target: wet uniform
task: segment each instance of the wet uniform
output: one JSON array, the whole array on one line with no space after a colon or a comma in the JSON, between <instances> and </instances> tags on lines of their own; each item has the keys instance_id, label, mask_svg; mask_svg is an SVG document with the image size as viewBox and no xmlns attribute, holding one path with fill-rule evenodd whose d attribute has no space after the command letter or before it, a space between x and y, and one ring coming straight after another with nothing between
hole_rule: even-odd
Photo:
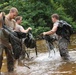
<instances>
[{"instance_id":1,"label":"wet uniform","mask_svg":"<svg viewBox=\"0 0 76 75\"><path fill-rule=\"evenodd\" d=\"M69 55L68 51L68 47L69 41L65 38L61 37L63 36L58 36L58 44L60 55L63 59L68 59ZM59 25L58 21L59 22L59 20L53 24L55 25L53 26L58 26ZM61 33L62 33L62 32L61 31Z\"/></svg>"},{"instance_id":2,"label":"wet uniform","mask_svg":"<svg viewBox=\"0 0 76 75\"><path fill-rule=\"evenodd\" d=\"M11 46L11 45L8 40L8 38L2 31L2 27L0 30L0 38L2 38L0 41L0 70L2 66L3 54L3 49L5 49L5 51L7 58L7 68L9 72L12 72L14 69L14 59L13 58L10 50L12 49ZM6 18L5 19L5 23L11 31L12 30L15 28L15 23L13 19L11 21ZM9 49L9 47L10 47L10 48Z\"/></svg>"}]
</instances>

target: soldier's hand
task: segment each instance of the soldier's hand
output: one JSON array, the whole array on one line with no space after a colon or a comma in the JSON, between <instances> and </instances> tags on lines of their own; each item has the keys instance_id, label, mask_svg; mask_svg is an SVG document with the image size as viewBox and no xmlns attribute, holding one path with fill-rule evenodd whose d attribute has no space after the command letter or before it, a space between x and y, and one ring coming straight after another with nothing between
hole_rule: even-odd
<instances>
[{"instance_id":1,"label":"soldier's hand","mask_svg":"<svg viewBox=\"0 0 76 75\"><path fill-rule=\"evenodd\" d=\"M46 35L46 32L43 32L43 35Z\"/></svg>"},{"instance_id":2,"label":"soldier's hand","mask_svg":"<svg viewBox=\"0 0 76 75\"><path fill-rule=\"evenodd\" d=\"M32 28L30 27L28 27L28 30L32 30Z\"/></svg>"}]
</instances>

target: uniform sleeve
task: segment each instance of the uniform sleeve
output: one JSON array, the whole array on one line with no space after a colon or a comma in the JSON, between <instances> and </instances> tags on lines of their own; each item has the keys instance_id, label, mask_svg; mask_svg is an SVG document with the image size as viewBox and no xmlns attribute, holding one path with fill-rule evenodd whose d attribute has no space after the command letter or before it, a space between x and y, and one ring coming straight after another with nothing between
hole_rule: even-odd
<instances>
[{"instance_id":1,"label":"uniform sleeve","mask_svg":"<svg viewBox=\"0 0 76 75\"><path fill-rule=\"evenodd\" d=\"M24 30L24 29L21 25L19 28L20 31Z\"/></svg>"},{"instance_id":2,"label":"uniform sleeve","mask_svg":"<svg viewBox=\"0 0 76 75\"><path fill-rule=\"evenodd\" d=\"M53 26L57 26L58 28L59 23L57 22L53 24L55 25Z\"/></svg>"}]
</instances>

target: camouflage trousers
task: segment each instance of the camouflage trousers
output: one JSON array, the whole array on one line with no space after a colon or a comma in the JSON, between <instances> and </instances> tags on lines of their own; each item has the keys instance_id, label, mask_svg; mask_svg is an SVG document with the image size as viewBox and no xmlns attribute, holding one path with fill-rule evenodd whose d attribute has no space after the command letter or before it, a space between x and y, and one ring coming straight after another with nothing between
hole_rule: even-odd
<instances>
[{"instance_id":1,"label":"camouflage trousers","mask_svg":"<svg viewBox=\"0 0 76 75\"><path fill-rule=\"evenodd\" d=\"M6 35L5 36L0 28L0 70L1 70L3 57L3 53L4 49L7 57L7 68L9 72L12 72L14 69L14 60L12 56L11 50L9 50L11 49L8 41L5 37ZM3 43L3 40L2 42L1 37L3 39L5 43ZM9 49L8 49L8 48L9 48Z\"/></svg>"},{"instance_id":2,"label":"camouflage trousers","mask_svg":"<svg viewBox=\"0 0 76 75\"><path fill-rule=\"evenodd\" d=\"M9 51L6 47L0 46L0 70L2 66L3 54L4 49L6 54L7 60L7 66L8 72L12 72L14 69L14 60L11 53Z\"/></svg>"},{"instance_id":3,"label":"camouflage trousers","mask_svg":"<svg viewBox=\"0 0 76 75\"><path fill-rule=\"evenodd\" d=\"M68 49L69 41L66 39L61 37L60 36L58 45L59 49L60 55L63 59L68 59L69 58L69 54Z\"/></svg>"}]
</instances>

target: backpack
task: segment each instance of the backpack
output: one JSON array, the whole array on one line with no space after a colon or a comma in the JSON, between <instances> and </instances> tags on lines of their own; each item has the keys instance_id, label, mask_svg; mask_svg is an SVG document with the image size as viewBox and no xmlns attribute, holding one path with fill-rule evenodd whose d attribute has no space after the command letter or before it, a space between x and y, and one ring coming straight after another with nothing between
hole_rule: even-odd
<instances>
[{"instance_id":1,"label":"backpack","mask_svg":"<svg viewBox=\"0 0 76 75\"><path fill-rule=\"evenodd\" d=\"M24 44L25 44L27 48L32 48L36 47L36 42L32 34L32 32L31 34L30 32L26 34L26 39L25 37Z\"/></svg>"},{"instance_id":2,"label":"backpack","mask_svg":"<svg viewBox=\"0 0 76 75\"><path fill-rule=\"evenodd\" d=\"M3 16L2 27L3 29L2 30L4 34L6 37L5 37L8 42L9 39L9 41L8 45L10 42L12 49L13 50L10 50L8 49L11 54L12 52L12 56L16 59L19 59L20 56L22 51L22 42L21 41L17 36L16 32L11 31L8 27L7 25L6 27L5 20L5 16Z\"/></svg>"},{"instance_id":3,"label":"backpack","mask_svg":"<svg viewBox=\"0 0 76 75\"><path fill-rule=\"evenodd\" d=\"M73 34L73 30L72 26L65 21L61 20L58 22L58 28L56 32L56 34L63 37L67 39L69 39L72 34Z\"/></svg>"}]
</instances>

